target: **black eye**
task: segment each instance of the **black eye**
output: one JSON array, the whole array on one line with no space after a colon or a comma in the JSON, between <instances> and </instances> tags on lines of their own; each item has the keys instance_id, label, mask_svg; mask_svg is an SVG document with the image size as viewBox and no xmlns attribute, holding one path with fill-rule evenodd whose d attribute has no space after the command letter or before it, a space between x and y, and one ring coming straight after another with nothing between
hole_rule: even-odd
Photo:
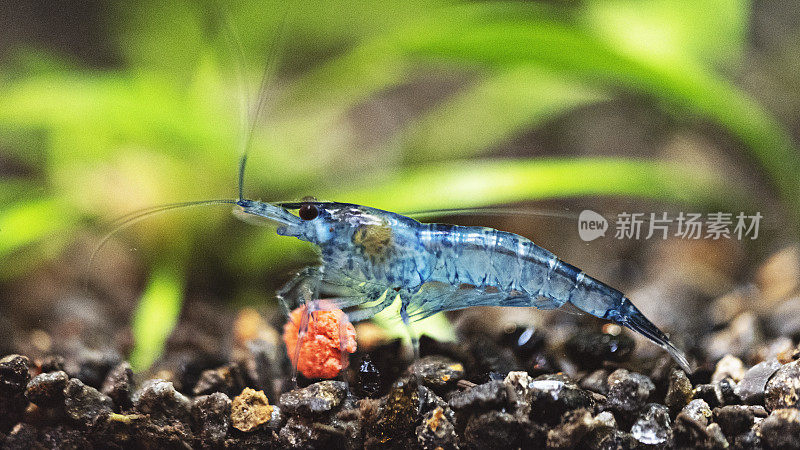
<instances>
[{"instance_id":1,"label":"black eye","mask_svg":"<svg viewBox=\"0 0 800 450\"><path fill-rule=\"evenodd\" d=\"M312 220L318 216L318 210L315 205L306 203L302 205L299 209L298 213L300 218L304 220Z\"/></svg>"}]
</instances>

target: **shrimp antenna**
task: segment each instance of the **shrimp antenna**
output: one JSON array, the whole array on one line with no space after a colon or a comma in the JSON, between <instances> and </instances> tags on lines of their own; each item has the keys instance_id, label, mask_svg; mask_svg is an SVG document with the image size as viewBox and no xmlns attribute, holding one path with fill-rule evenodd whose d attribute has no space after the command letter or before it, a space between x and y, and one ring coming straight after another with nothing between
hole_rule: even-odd
<instances>
[{"instance_id":1,"label":"shrimp antenna","mask_svg":"<svg viewBox=\"0 0 800 450\"><path fill-rule=\"evenodd\" d=\"M570 220L578 220L579 214L567 211L560 211L552 209L535 208L471 207L469 208L448 208L440 209L422 210L405 213L405 215L415 218L425 218L455 216L505 215L510 216L555 217Z\"/></svg>"},{"instance_id":2,"label":"shrimp antenna","mask_svg":"<svg viewBox=\"0 0 800 450\"><path fill-rule=\"evenodd\" d=\"M248 119L251 109L246 87L245 75L247 65L241 40L234 26L226 9L217 1L214 2L218 15L222 17L226 33L225 32L226 41L233 52L236 56L236 69L240 104L239 111L240 140L239 147L240 156L238 168L238 199L243 201L243 190L244 170L247 158L247 149L249 145L251 133L248 132Z\"/></svg>"},{"instance_id":3,"label":"shrimp antenna","mask_svg":"<svg viewBox=\"0 0 800 450\"><path fill-rule=\"evenodd\" d=\"M241 144L240 157L238 171L238 188L239 200L244 199L244 176L248 155L251 148L254 134L259 118L263 115L267 105L273 103L273 99L269 92L269 88L275 77L279 59L282 39L288 19L289 9L287 5L282 11L272 39L269 45L265 66L260 83L257 103L255 109L250 111L251 115L249 119L250 125ZM233 37L234 43L237 48L241 67L245 66L244 55L240 39L230 23L226 21L230 33ZM250 109L249 102L244 101L248 110ZM243 84L244 78L240 76L240 83Z\"/></svg>"},{"instance_id":4,"label":"shrimp antenna","mask_svg":"<svg viewBox=\"0 0 800 450\"><path fill-rule=\"evenodd\" d=\"M92 252L87 264L87 268L91 267L97 254L114 235L124 229L146 218L166 211L189 207L224 204L236 204L236 200L228 199L215 199L213 200L207 200L171 203L138 210L123 216L115 220L107 226L111 229L101 240Z\"/></svg>"},{"instance_id":5,"label":"shrimp antenna","mask_svg":"<svg viewBox=\"0 0 800 450\"><path fill-rule=\"evenodd\" d=\"M276 70L279 45L286 26L289 8L285 7L281 12L274 36L270 43L267 58L266 67L262 76L259 91L259 100L249 119L250 125L240 143L241 153L238 167L238 201L243 199L244 172L256 125L268 102L267 94L268 88ZM87 267L91 266L97 254L110 239L113 235L137 222L153 215L167 211L189 207L223 204L236 204L237 200L227 199L206 200L183 202L160 205L135 211L119 218L108 224L112 229L103 237L90 256ZM224 19L224 23L229 41L238 59L237 72L239 84L242 117L241 115L242 128L245 129L246 116L250 108L245 89L245 59L242 43L226 11L218 2L213 2L217 7L217 11Z\"/></svg>"},{"instance_id":6,"label":"shrimp antenna","mask_svg":"<svg viewBox=\"0 0 800 450\"><path fill-rule=\"evenodd\" d=\"M244 189L244 181L245 169L247 158L247 153L241 155L239 162L238 177L238 197L239 201L244 200L243 187Z\"/></svg>"}]
</instances>

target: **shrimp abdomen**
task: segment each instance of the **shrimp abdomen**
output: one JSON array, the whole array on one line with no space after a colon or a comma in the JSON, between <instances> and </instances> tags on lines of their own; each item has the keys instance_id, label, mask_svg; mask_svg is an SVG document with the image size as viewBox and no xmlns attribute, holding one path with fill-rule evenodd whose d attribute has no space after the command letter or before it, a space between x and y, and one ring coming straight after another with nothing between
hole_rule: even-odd
<instances>
[{"instance_id":1,"label":"shrimp abdomen","mask_svg":"<svg viewBox=\"0 0 800 450\"><path fill-rule=\"evenodd\" d=\"M441 310L451 310L472 306L505 303L509 306L527 306L549 309L569 303L594 316L612 321L641 334L668 351L684 370L691 371L685 357L658 328L643 315L621 292L586 274L578 268L562 261L549 251L518 235L486 228L447 226L436 224L425 226L427 233L424 238L427 248L439 258L431 263L435 268L429 281L453 284L467 282L475 284L476 291L468 293L451 293L445 297L448 301L435 303L422 301L426 315ZM480 299L480 291L491 287L509 295L490 296Z\"/></svg>"}]
</instances>

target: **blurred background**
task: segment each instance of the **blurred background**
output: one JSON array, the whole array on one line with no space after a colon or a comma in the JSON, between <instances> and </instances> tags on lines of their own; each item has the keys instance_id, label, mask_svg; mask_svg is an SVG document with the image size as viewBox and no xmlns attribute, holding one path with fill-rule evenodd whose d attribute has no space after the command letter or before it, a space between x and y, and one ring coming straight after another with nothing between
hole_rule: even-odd
<instances>
[{"instance_id":1,"label":"blurred background","mask_svg":"<svg viewBox=\"0 0 800 450\"><path fill-rule=\"evenodd\" d=\"M223 361L239 309L253 306L277 326L282 322L273 293L297 270L315 261L312 248L234 219L227 206L190 208L144 217L98 246L120 217L164 203L235 197L238 154L250 148L244 195L265 201L296 200L307 195L401 212L496 206L502 211L465 214L427 214L425 220L488 226L519 233L630 295L649 317L695 353L716 360L728 351L754 359L752 344L766 337L800 335L800 305L792 297L799 276L796 243L800 221L798 139L800 121L800 4L794 1L696 0L614 0L499 2L401 1L281 2L48 1L24 0L0 5L0 353L77 354L106 364L128 357L139 371L172 354L185 353ZM764 217L757 240L615 239L613 233L589 243L579 239L576 217L582 209L593 209L613 223L620 212L760 212ZM545 319L534 310L481 312L500 326ZM479 320L466 311L456 323ZM450 325L440 320L431 333Z\"/></svg>"}]
</instances>

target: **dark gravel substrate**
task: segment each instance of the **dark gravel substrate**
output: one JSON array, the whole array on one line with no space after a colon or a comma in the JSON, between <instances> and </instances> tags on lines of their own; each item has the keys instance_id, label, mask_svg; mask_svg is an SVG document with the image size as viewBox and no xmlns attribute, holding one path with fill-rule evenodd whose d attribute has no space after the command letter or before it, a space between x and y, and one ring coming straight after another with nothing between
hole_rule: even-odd
<instances>
[{"instance_id":1,"label":"dark gravel substrate","mask_svg":"<svg viewBox=\"0 0 800 450\"><path fill-rule=\"evenodd\" d=\"M270 360L257 350L271 344L251 342L249 354L211 369L200 370L192 386L178 381L192 376L161 372L169 381L157 378L136 381L127 363L97 364L104 358L86 359L80 363L56 357L35 361L16 354L0 359L0 440L5 448L436 448L716 448L769 449L800 448L800 352L793 348L747 369L739 358L727 355L712 368L702 368L689 377L665 358L642 363L648 370L641 373L622 368L634 344L624 333L616 336L597 330L580 333L568 341L570 360L560 362L578 368L572 377L556 371L541 334L527 341L471 337L468 344L445 344L426 339L423 348L426 355L397 376L391 376L390 361L402 361L397 343L384 344L353 356L349 381L305 381L302 388L274 395L277 380L259 380L258 373L269 373Z\"/></svg>"}]
</instances>

